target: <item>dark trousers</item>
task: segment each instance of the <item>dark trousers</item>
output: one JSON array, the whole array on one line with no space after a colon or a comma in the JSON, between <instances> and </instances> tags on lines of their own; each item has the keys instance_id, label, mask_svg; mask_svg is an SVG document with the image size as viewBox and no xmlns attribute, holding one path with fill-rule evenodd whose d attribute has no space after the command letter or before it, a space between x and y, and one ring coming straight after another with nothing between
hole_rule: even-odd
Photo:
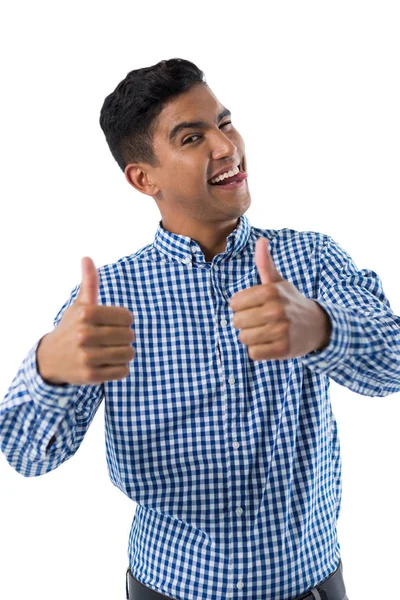
<instances>
[{"instance_id":1,"label":"dark trousers","mask_svg":"<svg viewBox=\"0 0 400 600\"><path fill-rule=\"evenodd\" d=\"M347 596L343 578L343 568L341 559L338 566L334 572L329 575L326 579L310 590L294 600L349 600ZM169 599L169 597L154 591L143 584L134 577L129 567L126 573L126 600L158 600Z\"/></svg>"}]
</instances>

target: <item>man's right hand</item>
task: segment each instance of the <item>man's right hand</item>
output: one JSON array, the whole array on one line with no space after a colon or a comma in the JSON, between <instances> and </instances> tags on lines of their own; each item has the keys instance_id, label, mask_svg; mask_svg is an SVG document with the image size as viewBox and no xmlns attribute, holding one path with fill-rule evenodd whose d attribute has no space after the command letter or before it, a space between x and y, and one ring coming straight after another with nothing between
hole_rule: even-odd
<instances>
[{"instance_id":1,"label":"man's right hand","mask_svg":"<svg viewBox=\"0 0 400 600\"><path fill-rule=\"evenodd\" d=\"M99 384L106 381L123 379L129 375L129 363L134 357L136 353L132 346L135 336L132 326L134 320L132 312L124 307L98 305L99 275L91 257L83 257L81 262L82 270L82 281L79 293L75 301L65 312L59 324L53 331L42 338L37 349L37 362L40 375L46 382L56 385L68 384L79 385Z\"/></svg>"}]
</instances>

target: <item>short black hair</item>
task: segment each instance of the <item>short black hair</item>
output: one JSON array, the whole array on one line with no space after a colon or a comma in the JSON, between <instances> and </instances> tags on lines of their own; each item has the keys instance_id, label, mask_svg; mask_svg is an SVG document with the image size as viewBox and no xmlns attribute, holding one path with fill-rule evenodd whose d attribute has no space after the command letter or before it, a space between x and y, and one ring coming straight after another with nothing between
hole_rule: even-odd
<instances>
[{"instance_id":1,"label":"short black hair","mask_svg":"<svg viewBox=\"0 0 400 600\"><path fill-rule=\"evenodd\" d=\"M195 64L187 60L179 58L174 58L167 60L163 60L152 66L130 71L126 76L117 86L114 91L105 98L100 114L100 124L111 152L122 171L130 162L144 162L154 167L161 166L153 148L153 136L156 124L156 118L161 112L168 101L187 90L193 85L199 83L207 86L205 75Z\"/></svg>"}]
</instances>

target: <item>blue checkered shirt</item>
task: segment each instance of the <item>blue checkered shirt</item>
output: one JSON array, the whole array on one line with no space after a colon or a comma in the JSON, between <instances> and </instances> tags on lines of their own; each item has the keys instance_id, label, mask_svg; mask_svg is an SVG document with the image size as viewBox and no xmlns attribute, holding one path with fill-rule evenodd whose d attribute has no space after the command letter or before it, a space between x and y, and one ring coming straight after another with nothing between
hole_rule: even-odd
<instances>
[{"instance_id":1,"label":"blue checkered shirt","mask_svg":"<svg viewBox=\"0 0 400 600\"><path fill-rule=\"evenodd\" d=\"M226 250L207 262L197 241L165 230L160 220L153 242L134 253L98 269L100 275L99 304L125 306L134 314L135 352L127 378L96 385L52 385L43 380L37 370L36 350L40 340L30 349L0 406L0 447L10 465L25 477L40 476L58 467L76 453L104 397L106 457L110 481L137 504L128 540L129 565L134 576L154 591L181 600L232 598L257 600L280 600L297 597L329 576L339 564L340 552L336 526L341 504L341 461L338 431L329 396L330 378L358 394L382 397L400 391L400 317L394 315L376 272L366 269L358 270L351 258L329 235L310 231L263 229L253 227L244 214L227 240ZM315 299L330 317L332 328L329 344L321 350L288 360L252 360L233 323L229 299L239 291L262 283L255 265L255 243L261 236L269 239L271 256L280 274L308 298ZM79 292L79 283L53 320L56 327Z\"/></svg>"}]
</instances>

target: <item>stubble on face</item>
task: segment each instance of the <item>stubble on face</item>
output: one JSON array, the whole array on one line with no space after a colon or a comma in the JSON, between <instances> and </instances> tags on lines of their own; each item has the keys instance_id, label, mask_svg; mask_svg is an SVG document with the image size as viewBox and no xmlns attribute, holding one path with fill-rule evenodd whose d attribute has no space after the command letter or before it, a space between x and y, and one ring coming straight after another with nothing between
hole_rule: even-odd
<instances>
[{"instance_id":1,"label":"stubble on face","mask_svg":"<svg viewBox=\"0 0 400 600\"><path fill-rule=\"evenodd\" d=\"M126 179L138 190L153 197L161 213L163 228L176 234L188 236L198 242L208 260L225 249L227 236L237 227L240 218L247 210L251 203L247 179L241 188L234 191L220 189L207 183L215 173L232 165L241 164L246 171L245 145L241 136L234 126L233 117L217 99L208 86L196 83L188 90L168 102L153 123L153 145L160 164L157 168L144 163L128 165L125 172ZM198 125L179 130L172 140L171 133L175 127L183 122L196 122L203 121L203 126Z\"/></svg>"},{"instance_id":2,"label":"stubble on face","mask_svg":"<svg viewBox=\"0 0 400 600\"><path fill-rule=\"evenodd\" d=\"M190 222L196 227L202 224L212 227L219 226L238 218L249 208L251 201L247 179L241 191L218 190L218 186L210 186L207 181L213 173L236 161L241 162L245 161L245 147L243 139L234 127L232 115L225 115L218 122L218 117L225 108L217 99L209 88L201 84L197 84L167 104L158 118L154 136L154 148L162 166L153 170L152 174L158 185L158 190L154 197L165 222L169 222L180 229ZM169 138L170 133L178 123L200 121L206 122L206 127L193 127L180 130L171 142Z\"/></svg>"}]
</instances>

